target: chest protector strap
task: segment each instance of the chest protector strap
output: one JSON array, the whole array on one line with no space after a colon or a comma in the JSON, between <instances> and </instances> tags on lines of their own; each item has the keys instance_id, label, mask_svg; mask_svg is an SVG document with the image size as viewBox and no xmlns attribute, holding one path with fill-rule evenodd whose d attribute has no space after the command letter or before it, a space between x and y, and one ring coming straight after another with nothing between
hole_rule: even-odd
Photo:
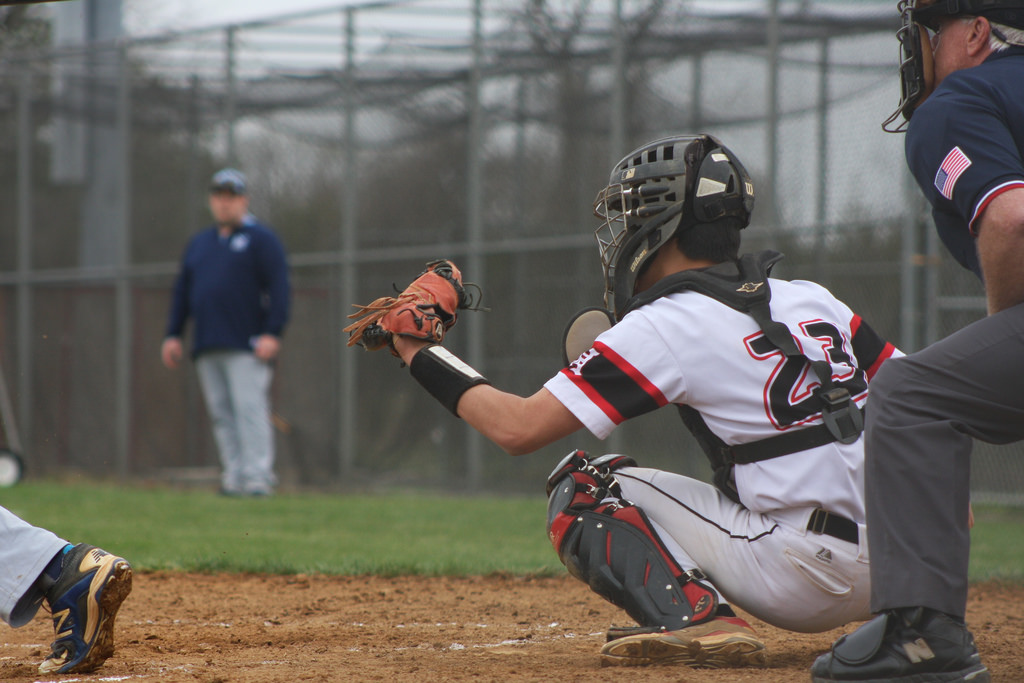
<instances>
[{"instance_id":1,"label":"chest protector strap","mask_svg":"<svg viewBox=\"0 0 1024 683\"><path fill-rule=\"evenodd\" d=\"M814 392L821 402L823 424L806 427L750 443L728 446L709 429L698 411L688 406L678 406L682 418L708 457L715 472L714 480L717 486L733 500L738 500L732 481L732 465L762 461L805 450L836 441L846 444L855 442L863 430L863 415L846 388L833 385L831 365L823 360L811 360L800 352L788 327L772 318L770 308L771 293L768 277L773 266L784 256L771 250L741 256L739 261L719 264L708 268L688 270L668 276L629 301L622 315L668 294L683 291L695 291L753 317L768 340L790 359L801 360L810 365L821 385Z\"/></svg>"}]
</instances>

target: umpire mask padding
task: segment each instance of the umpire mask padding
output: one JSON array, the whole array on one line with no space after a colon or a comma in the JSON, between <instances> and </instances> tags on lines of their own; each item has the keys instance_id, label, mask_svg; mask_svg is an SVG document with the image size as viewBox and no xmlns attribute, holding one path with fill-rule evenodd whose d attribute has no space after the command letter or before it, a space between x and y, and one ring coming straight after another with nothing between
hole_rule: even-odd
<instances>
[{"instance_id":1,"label":"umpire mask padding","mask_svg":"<svg viewBox=\"0 0 1024 683\"><path fill-rule=\"evenodd\" d=\"M680 230L698 223L713 223L727 217L738 219L741 228L749 224L754 198L753 185L743 165L720 141L709 135L666 137L638 148L622 159L612 170L608 186L599 192L594 204L594 214L604 221L596 231L605 281L605 305L618 316L633 295L637 279L652 256Z\"/></svg>"}]
</instances>

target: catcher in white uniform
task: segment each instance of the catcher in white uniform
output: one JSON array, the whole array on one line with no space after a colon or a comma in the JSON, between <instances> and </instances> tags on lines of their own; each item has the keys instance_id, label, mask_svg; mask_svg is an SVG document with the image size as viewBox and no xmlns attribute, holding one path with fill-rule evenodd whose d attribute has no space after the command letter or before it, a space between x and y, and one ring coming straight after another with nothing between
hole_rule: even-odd
<instances>
[{"instance_id":1,"label":"catcher in white uniform","mask_svg":"<svg viewBox=\"0 0 1024 683\"><path fill-rule=\"evenodd\" d=\"M714 137L703 135L665 138L636 149L617 164L595 204L608 312L584 312L566 330L567 366L529 398L501 391L439 344L460 309L470 306L458 269L448 261L434 262L400 297L379 299L356 314L349 341L373 349L388 346L410 366L411 373L437 400L512 455L527 454L585 427L602 439L625 420L669 404L675 405L712 462L715 486L670 472L640 467L628 456L571 453L556 467L549 480L548 536L569 571L638 622L636 627L612 627L600 656L605 664L638 665L668 662L711 667L761 665L767 660L764 645L731 604L774 626L801 632L825 631L870 616L863 486L862 412L870 378L882 361L899 352L824 288L810 282L770 280L767 273L781 255L770 251L739 257L740 232L749 222L754 196L752 182L738 159Z\"/></svg>"}]
</instances>

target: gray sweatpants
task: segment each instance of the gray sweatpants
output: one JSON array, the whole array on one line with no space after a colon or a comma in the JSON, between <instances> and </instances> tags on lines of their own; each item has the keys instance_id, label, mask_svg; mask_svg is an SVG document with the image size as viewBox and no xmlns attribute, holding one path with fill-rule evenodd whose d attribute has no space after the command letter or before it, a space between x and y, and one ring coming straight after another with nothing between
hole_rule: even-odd
<instances>
[{"instance_id":1,"label":"gray sweatpants","mask_svg":"<svg viewBox=\"0 0 1024 683\"><path fill-rule=\"evenodd\" d=\"M872 381L866 421L866 509L869 545L873 612L907 606L924 606L962 617L966 611L969 544L968 516L970 477L970 457L974 439L1002 445L1024 439L1024 303L974 323L917 353L886 361Z\"/></svg>"},{"instance_id":2,"label":"gray sweatpants","mask_svg":"<svg viewBox=\"0 0 1024 683\"><path fill-rule=\"evenodd\" d=\"M16 628L30 622L40 605L29 600L19 602L33 586L36 580L59 551L68 543L49 531L29 524L5 508L0 507L0 619Z\"/></svg>"},{"instance_id":3,"label":"gray sweatpants","mask_svg":"<svg viewBox=\"0 0 1024 683\"><path fill-rule=\"evenodd\" d=\"M272 378L272 366L246 351L214 351L201 354L196 361L197 370L219 451L222 468L222 490L232 493L269 493L276 483L273 467L274 461L274 439L269 406L269 390Z\"/></svg>"}]
</instances>

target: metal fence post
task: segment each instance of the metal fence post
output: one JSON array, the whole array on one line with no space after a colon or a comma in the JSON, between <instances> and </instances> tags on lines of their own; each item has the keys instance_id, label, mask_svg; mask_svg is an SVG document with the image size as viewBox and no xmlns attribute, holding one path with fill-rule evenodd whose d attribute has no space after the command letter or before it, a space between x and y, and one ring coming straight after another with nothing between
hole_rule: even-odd
<instances>
[{"instance_id":1,"label":"metal fence post","mask_svg":"<svg viewBox=\"0 0 1024 683\"><path fill-rule=\"evenodd\" d=\"M909 174L904 174L904 186L908 215L901 222L900 295L900 348L907 353L918 350L920 345L918 331L920 325L918 276L920 263L919 242L920 227L923 219L921 206L922 198Z\"/></svg>"},{"instance_id":2,"label":"metal fence post","mask_svg":"<svg viewBox=\"0 0 1024 683\"><path fill-rule=\"evenodd\" d=\"M228 26L225 31L225 87L224 114L226 130L226 160L229 165L237 165L235 131L235 126L237 114L236 89L236 66L235 62L237 26Z\"/></svg>"},{"instance_id":3,"label":"metal fence post","mask_svg":"<svg viewBox=\"0 0 1024 683\"><path fill-rule=\"evenodd\" d=\"M627 123L626 115L627 60L622 11L622 0L616 0L614 9L612 57L615 76L612 81L611 88L611 101L612 105L610 126L609 147L609 164L614 164L626 153L625 144Z\"/></svg>"},{"instance_id":4,"label":"metal fence post","mask_svg":"<svg viewBox=\"0 0 1024 683\"><path fill-rule=\"evenodd\" d=\"M118 177L120 201L119 213L116 294L115 386L116 398L115 428L116 432L116 471L119 479L126 479L129 474L131 439L132 399L132 337L131 332L133 328L131 280L128 273L132 260L131 217L131 135L130 82L127 46L119 49L119 78L116 123L121 138L120 147L121 156Z\"/></svg>"},{"instance_id":5,"label":"metal fence post","mask_svg":"<svg viewBox=\"0 0 1024 683\"><path fill-rule=\"evenodd\" d=\"M347 8L344 13L345 20L344 31L343 141L342 198L340 236L341 253L339 319L345 321L350 304L357 299L356 260L358 245L357 225L358 221L358 204L355 118L357 109L355 85L355 8ZM357 407L356 392L357 370L356 359L347 346L339 328L337 332L339 343L340 381L338 433L337 438L340 475L343 481L353 472L357 445L356 432Z\"/></svg>"},{"instance_id":6,"label":"metal fence post","mask_svg":"<svg viewBox=\"0 0 1024 683\"><path fill-rule=\"evenodd\" d=\"M703 55L695 54L691 61L691 71L693 80L691 100L690 99L691 109L690 123L691 128L694 132L701 131L704 127L704 119L702 103L703 81Z\"/></svg>"},{"instance_id":7,"label":"metal fence post","mask_svg":"<svg viewBox=\"0 0 1024 683\"><path fill-rule=\"evenodd\" d=\"M24 445L20 437L23 433L31 443L33 384L32 378L33 358L31 339L33 323L33 291L31 282L33 241L32 178L33 173L32 152L32 117L31 108L33 80L31 70L25 68L20 75L18 86L17 115L17 277L16 293L17 309L17 357L16 368L13 374L17 376L18 406L17 420L20 424L14 428L15 438L9 433L5 434L9 446L16 451L23 451Z\"/></svg>"},{"instance_id":8,"label":"metal fence post","mask_svg":"<svg viewBox=\"0 0 1024 683\"><path fill-rule=\"evenodd\" d=\"M767 218L762 211L762 221L766 221L771 235L777 234L780 220L776 191L778 184L775 177L778 172L779 85L780 57L780 35L779 0L769 0L769 17L766 36L768 77L767 81L766 144L766 170L762 183L766 191L760 195L767 198L768 209Z\"/></svg>"},{"instance_id":9,"label":"metal fence post","mask_svg":"<svg viewBox=\"0 0 1024 683\"><path fill-rule=\"evenodd\" d=\"M823 38L819 43L818 99L817 106L818 121L817 134L817 174L815 228L815 256L813 273L816 281L821 284L826 274L825 261L827 252L825 248L828 193L827 181L828 159L828 92L829 38Z\"/></svg>"},{"instance_id":10,"label":"metal fence post","mask_svg":"<svg viewBox=\"0 0 1024 683\"><path fill-rule=\"evenodd\" d=\"M482 0L474 0L473 12L472 62L467 87L467 103L469 108L467 146L467 276L485 290L485 262L482 251L483 239L482 199L482 109L480 100L482 63ZM482 480L482 436L466 425L466 483L473 488L478 488ZM484 372L484 334L483 319L478 316L468 316L468 362L479 371Z\"/></svg>"},{"instance_id":11,"label":"metal fence post","mask_svg":"<svg viewBox=\"0 0 1024 683\"><path fill-rule=\"evenodd\" d=\"M626 112L627 96L626 92L628 79L627 67L626 38L622 13L622 0L616 0L615 5L614 25L612 34L613 44L612 55L615 74L612 85L612 114L611 118L609 166L618 162L628 151L626 147L627 129L628 125ZM625 445L625 431L617 428L608 436L607 445L609 452L623 452Z\"/></svg>"}]
</instances>

